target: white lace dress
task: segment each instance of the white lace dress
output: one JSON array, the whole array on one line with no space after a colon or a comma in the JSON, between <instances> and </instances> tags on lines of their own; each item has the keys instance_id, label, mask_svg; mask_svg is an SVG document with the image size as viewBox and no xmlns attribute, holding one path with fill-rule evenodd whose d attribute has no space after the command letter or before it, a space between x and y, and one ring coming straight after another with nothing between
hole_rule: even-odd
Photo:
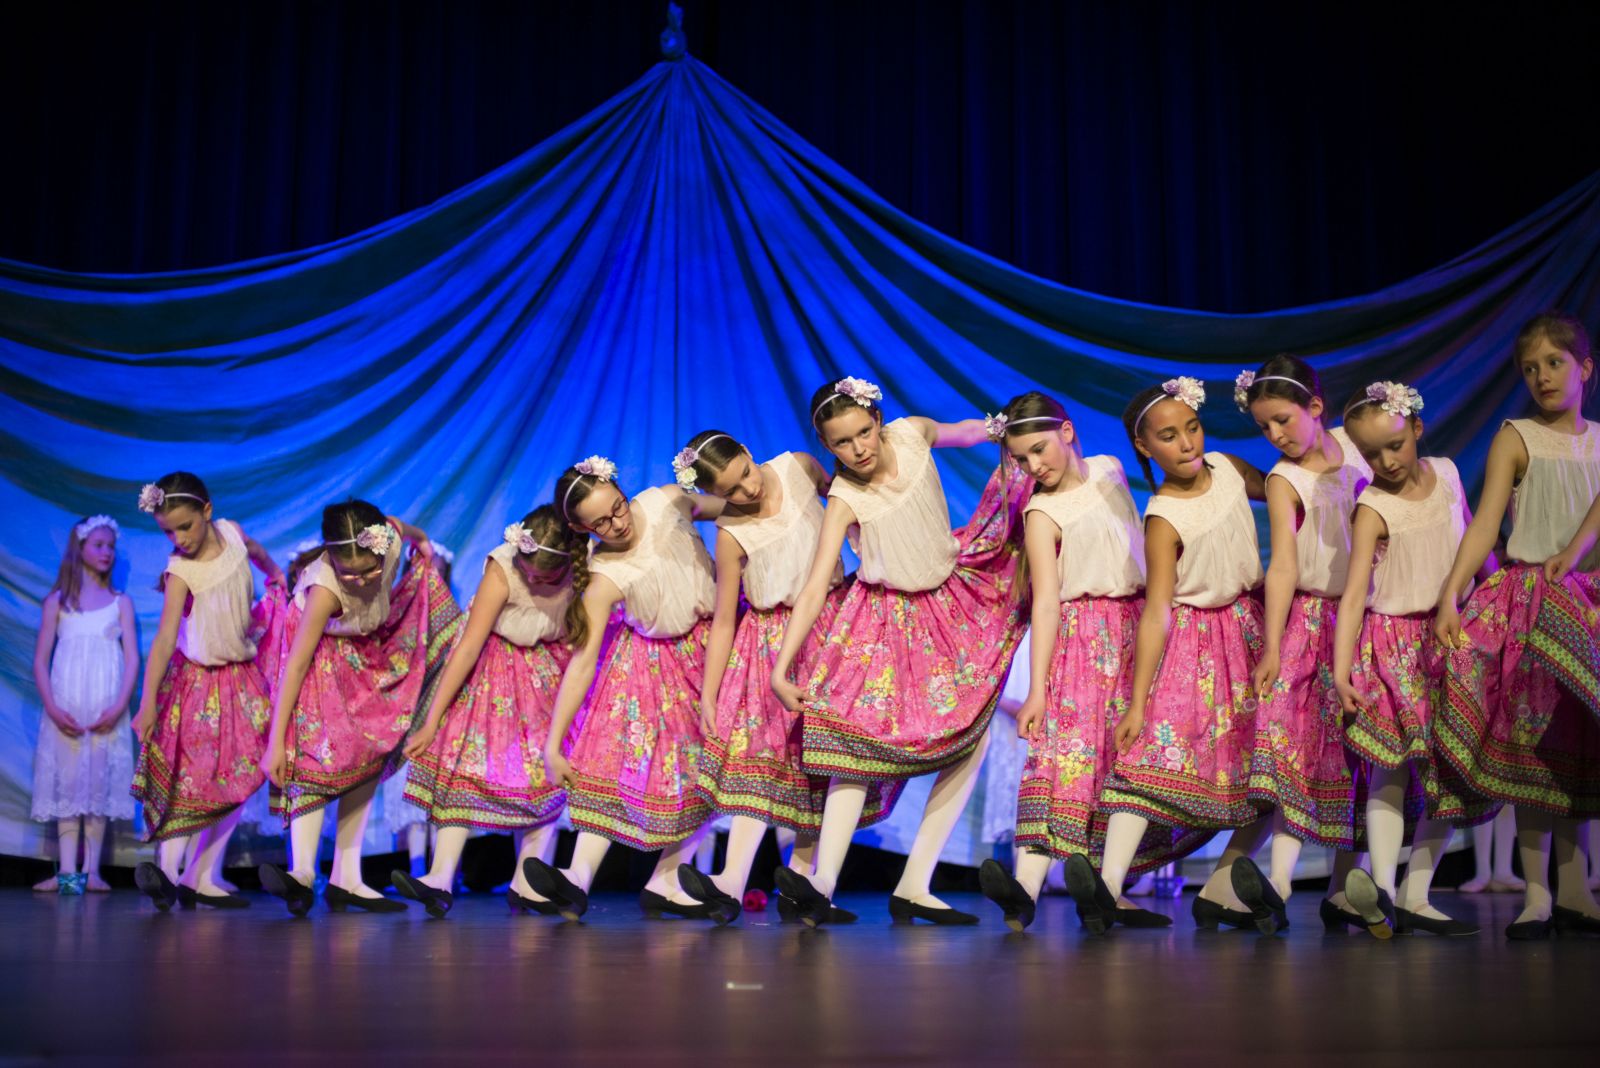
<instances>
[{"instance_id":1,"label":"white lace dress","mask_svg":"<svg viewBox=\"0 0 1600 1068\"><path fill-rule=\"evenodd\" d=\"M85 815L132 820L135 806L129 790L133 772L133 747L126 708L116 726L108 732L67 738L46 715L41 717L34 771L32 819L46 821ZM78 725L87 728L116 698L122 683L120 596L102 607L87 611L59 611L56 643L51 663L50 682L57 706Z\"/></svg>"}]
</instances>

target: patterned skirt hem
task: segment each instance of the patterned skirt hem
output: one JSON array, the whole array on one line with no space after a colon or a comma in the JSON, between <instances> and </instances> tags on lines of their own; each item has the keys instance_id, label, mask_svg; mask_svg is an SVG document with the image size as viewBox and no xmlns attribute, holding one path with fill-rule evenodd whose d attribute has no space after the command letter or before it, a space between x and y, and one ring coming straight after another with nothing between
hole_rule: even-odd
<instances>
[{"instance_id":1,"label":"patterned skirt hem","mask_svg":"<svg viewBox=\"0 0 1600 1068\"><path fill-rule=\"evenodd\" d=\"M364 783L385 777L387 759L378 759L356 769L329 774L310 774L303 768L295 768L296 778L287 783L283 791L273 790L269 797L269 811L282 816L286 826L295 818L325 806Z\"/></svg>"},{"instance_id":2,"label":"patterned skirt hem","mask_svg":"<svg viewBox=\"0 0 1600 1068\"><path fill-rule=\"evenodd\" d=\"M413 761L408 772L404 798L422 810L430 823L440 826L459 826L498 830L521 830L541 827L557 820L565 803L565 790L553 786L525 793L492 790L478 782L456 778L442 787L433 770Z\"/></svg>"},{"instance_id":3,"label":"patterned skirt hem","mask_svg":"<svg viewBox=\"0 0 1600 1068\"><path fill-rule=\"evenodd\" d=\"M698 831L710 819L710 809L701 795L692 793L681 803L665 802L660 800L622 797L614 783L596 782L580 775L577 782L568 792L568 815L575 828L596 833L617 843L645 851L656 850L682 842Z\"/></svg>"},{"instance_id":4,"label":"patterned skirt hem","mask_svg":"<svg viewBox=\"0 0 1600 1068\"><path fill-rule=\"evenodd\" d=\"M202 804L176 796L172 770L158 747L146 744L141 749L130 789L131 796L142 803L147 831L144 840L157 842L190 835L216 823L238 806L238 802L223 804Z\"/></svg>"},{"instance_id":5,"label":"patterned skirt hem","mask_svg":"<svg viewBox=\"0 0 1600 1068\"><path fill-rule=\"evenodd\" d=\"M1352 782L1347 781L1318 783L1309 782L1273 761L1270 755L1259 750L1255 753L1247 797L1260 810L1276 810L1281 813L1283 830L1301 841L1347 850L1355 844L1357 823Z\"/></svg>"},{"instance_id":6,"label":"patterned skirt hem","mask_svg":"<svg viewBox=\"0 0 1600 1068\"><path fill-rule=\"evenodd\" d=\"M1236 790L1223 794L1201 783L1164 776L1159 778L1127 774L1120 768L1108 778L1098 805L1105 813L1126 812L1143 816L1154 823L1177 828L1212 831L1238 828L1255 821L1261 814L1249 800L1243 784Z\"/></svg>"},{"instance_id":7,"label":"patterned skirt hem","mask_svg":"<svg viewBox=\"0 0 1600 1068\"><path fill-rule=\"evenodd\" d=\"M968 726L935 752L915 755L857 730L845 721L829 717L824 713L808 713L803 720L803 769L810 774L856 782L879 783L903 781L943 770L964 760L981 741L993 716L1000 693L998 687L981 714Z\"/></svg>"}]
</instances>

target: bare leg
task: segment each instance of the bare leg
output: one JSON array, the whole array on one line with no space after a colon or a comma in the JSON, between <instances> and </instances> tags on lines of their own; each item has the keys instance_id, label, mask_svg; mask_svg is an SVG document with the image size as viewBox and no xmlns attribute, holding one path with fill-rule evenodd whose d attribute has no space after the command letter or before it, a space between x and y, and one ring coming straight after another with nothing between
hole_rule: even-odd
<instances>
[{"instance_id":1,"label":"bare leg","mask_svg":"<svg viewBox=\"0 0 1600 1068\"><path fill-rule=\"evenodd\" d=\"M337 814L333 870L329 883L359 897L376 898L383 896L364 883L361 872L362 843L378 783L375 778L351 789L340 797Z\"/></svg>"},{"instance_id":2,"label":"bare leg","mask_svg":"<svg viewBox=\"0 0 1600 1068\"><path fill-rule=\"evenodd\" d=\"M552 822L536 829L518 831L514 836L517 852L515 871L511 881L511 889L520 896L533 900L544 901L543 896L538 894L527 884L523 871L525 861L530 858L536 858L548 864L552 857L556 840L556 825Z\"/></svg>"},{"instance_id":3,"label":"bare leg","mask_svg":"<svg viewBox=\"0 0 1600 1068\"><path fill-rule=\"evenodd\" d=\"M220 896L229 892L216 883L213 876L219 868L228 843L242 815L242 808L236 806L228 815L196 836L200 843L196 855L184 872L182 884L197 892L210 896Z\"/></svg>"},{"instance_id":4,"label":"bare leg","mask_svg":"<svg viewBox=\"0 0 1600 1068\"><path fill-rule=\"evenodd\" d=\"M78 853L80 830L80 820L77 816L61 818L57 820L58 837L58 873L50 876L33 886L35 891L52 892L59 888L58 874L75 874L79 869Z\"/></svg>"},{"instance_id":5,"label":"bare leg","mask_svg":"<svg viewBox=\"0 0 1600 1068\"><path fill-rule=\"evenodd\" d=\"M960 762L940 772L932 788L911 851L894 895L916 904L931 908L948 908L946 904L930 893L930 883L938 859L970 797L990 741L990 735L985 733L969 755Z\"/></svg>"}]
</instances>

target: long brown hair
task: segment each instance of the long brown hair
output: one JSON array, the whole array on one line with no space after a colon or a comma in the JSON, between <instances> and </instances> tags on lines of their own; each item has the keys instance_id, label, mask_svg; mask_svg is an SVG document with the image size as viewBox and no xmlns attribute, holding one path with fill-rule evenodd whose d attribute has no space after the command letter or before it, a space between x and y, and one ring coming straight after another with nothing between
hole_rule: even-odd
<instances>
[{"instance_id":1,"label":"long brown hair","mask_svg":"<svg viewBox=\"0 0 1600 1068\"><path fill-rule=\"evenodd\" d=\"M82 540L79 535L78 530L90 517L84 516L71 529L55 583L50 590L51 594L59 593L59 604L70 612L79 610L83 571L86 567L82 553ZM105 587L115 593L108 573L105 577ZM102 524L91 529L89 533L106 526Z\"/></svg>"}]
</instances>

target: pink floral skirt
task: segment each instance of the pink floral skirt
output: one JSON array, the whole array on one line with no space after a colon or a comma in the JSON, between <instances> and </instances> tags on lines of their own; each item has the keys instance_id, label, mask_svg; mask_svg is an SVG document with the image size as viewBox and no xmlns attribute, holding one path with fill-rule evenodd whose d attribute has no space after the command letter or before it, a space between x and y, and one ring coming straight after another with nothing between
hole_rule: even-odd
<instances>
[{"instance_id":1,"label":"pink floral skirt","mask_svg":"<svg viewBox=\"0 0 1600 1068\"><path fill-rule=\"evenodd\" d=\"M282 791L273 791L270 807L287 821L326 804L366 781L390 776L399 766L399 751L417 715L425 713L448 650L464 618L451 593L431 563L417 558L395 588L388 617L372 634L358 636L323 635L318 642L286 735L287 778ZM292 644L302 616L292 604L274 644L280 665Z\"/></svg>"},{"instance_id":2,"label":"pink floral skirt","mask_svg":"<svg viewBox=\"0 0 1600 1068\"><path fill-rule=\"evenodd\" d=\"M1175 604L1167 644L1151 690L1143 730L1128 752L1116 759L1102 791L1101 806L1106 812L1129 811L1166 826L1211 831L1248 825L1260 815L1247 796L1256 728L1256 710L1252 674L1261 646L1261 604L1248 594L1228 605L1212 609Z\"/></svg>"},{"instance_id":3,"label":"pink floral skirt","mask_svg":"<svg viewBox=\"0 0 1600 1068\"><path fill-rule=\"evenodd\" d=\"M1297 592L1291 604L1281 645L1280 672L1272 690L1257 709L1255 738L1250 771L1249 798L1262 808L1275 808L1282 814L1284 829L1301 840L1349 850L1355 845L1358 821L1356 771L1358 765L1346 748L1342 709L1332 674L1337 599Z\"/></svg>"},{"instance_id":4,"label":"pink floral skirt","mask_svg":"<svg viewBox=\"0 0 1600 1068\"><path fill-rule=\"evenodd\" d=\"M1061 859L1075 853L1089 854L1097 862L1103 850L1106 815L1099 806L1101 790L1115 758L1114 730L1130 704L1136 635L1143 599L1084 597L1064 603L1047 687L1042 736L1030 740L1018 794L1015 846ZM1152 824L1141 842L1130 870L1135 874L1157 867L1197 849L1211 834Z\"/></svg>"},{"instance_id":5,"label":"pink floral skirt","mask_svg":"<svg viewBox=\"0 0 1600 1068\"><path fill-rule=\"evenodd\" d=\"M542 755L560 682L571 655L565 643L547 642L524 648L492 633L468 679L449 708L428 750L409 763L404 797L425 812L429 822L439 825L506 830L537 828L558 819L566 793L547 778Z\"/></svg>"},{"instance_id":6,"label":"pink floral skirt","mask_svg":"<svg viewBox=\"0 0 1600 1068\"><path fill-rule=\"evenodd\" d=\"M989 483L969 523L957 532L958 556L954 573L937 589L909 593L857 581L847 593L806 684L814 703L803 718L803 767L812 775L864 782L905 780L957 764L971 753L988 728L1023 627L1026 584L1019 575L1021 510L1029 492L1026 480L1015 476L1008 487L997 471Z\"/></svg>"},{"instance_id":7,"label":"pink floral skirt","mask_svg":"<svg viewBox=\"0 0 1600 1068\"><path fill-rule=\"evenodd\" d=\"M701 620L689 633L677 638L648 638L627 627L617 628L587 703L569 755L576 783L568 792L568 811L573 826L641 850L652 850L683 841L700 828L712 813L703 795L697 791L703 744L698 709L710 620Z\"/></svg>"},{"instance_id":8,"label":"pink floral skirt","mask_svg":"<svg viewBox=\"0 0 1600 1068\"><path fill-rule=\"evenodd\" d=\"M1461 617L1472 647L1447 653L1443 696L1438 712L1438 747L1446 789L1474 800L1533 807L1565 818L1600 817L1600 728L1594 709L1600 706L1595 643L1600 633L1600 576L1576 573L1552 588L1538 565L1512 564L1496 572L1471 597Z\"/></svg>"}]
</instances>

